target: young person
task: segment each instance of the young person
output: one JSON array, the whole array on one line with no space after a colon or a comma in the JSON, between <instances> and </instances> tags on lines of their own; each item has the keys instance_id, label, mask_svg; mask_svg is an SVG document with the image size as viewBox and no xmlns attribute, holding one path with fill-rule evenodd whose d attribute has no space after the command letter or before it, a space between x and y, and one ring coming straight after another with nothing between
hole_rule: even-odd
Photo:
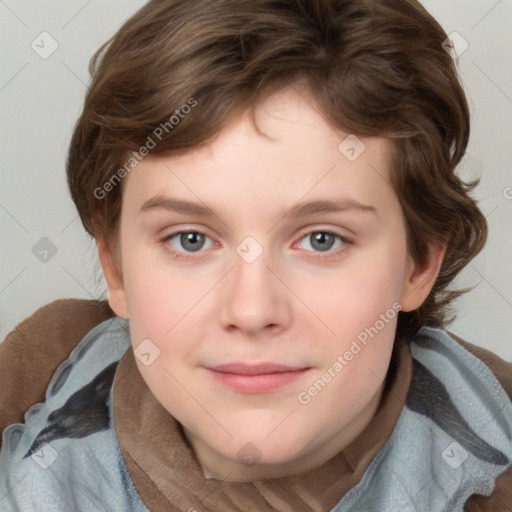
<instances>
[{"instance_id":1,"label":"young person","mask_svg":"<svg viewBox=\"0 0 512 512\"><path fill-rule=\"evenodd\" d=\"M446 34L420 4L412 0L295 0L287 2L264 0L153 0L136 13L91 61L92 82L72 138L67 165L69 187L86 231L95 238L108 289L108 306L105 301L57 301L39 311L10 334L0 349L0 361L6 384L0 398L4 430L0 464L1 510L354 511L411 511L506 510L512 501L512 383L510 363L446 333L450 304L461 292L448 289L454 278L482 248L486 235L486 220L454 170L464 154L469 135L468 107L451 57L445 49Z\"/></svg>"}]
</instances>

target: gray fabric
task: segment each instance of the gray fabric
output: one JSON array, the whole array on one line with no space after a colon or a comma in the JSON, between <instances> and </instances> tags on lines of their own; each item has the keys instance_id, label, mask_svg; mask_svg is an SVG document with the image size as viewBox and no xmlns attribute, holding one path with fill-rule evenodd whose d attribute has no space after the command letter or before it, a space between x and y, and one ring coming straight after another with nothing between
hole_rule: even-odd
<instances>
[{"instance_id":1,"label":"gray fabric","mask_svg":"<svg viewBox=\"0 0 512 512\"><path fill-rule=\"evenodd\" d=\"M390 438L369 467L360 483L346 494L331 512L462 511L467 498L474 493L491 495L497 477L512 465L512 405L502 387L486 366L441 330L423 328L412 342L413 374L406 404ZM113 422L112 382L116 365L130 346L129 323L116 317L104 322L89 332L57 370L48 387L45 403L33 406L26 414L24 424L14 424L5 429L0 457L0 508L1 512L22 511L101 511L138 512L147 511L135 489L121 455Z\"/></svg>"},{"instance_id":2,"label":"gray fabric","mask_svg":"<svg viewBox=\"0 0 512 512\"><path fill-rule=\"evenodd\" d=\"M45 403L32 406L25 416L25 424L12 424L4 430L0 462L0 508L2 512L21 511L68 512L72 511L95 512L144 512L148 510L143 504L134 487L122 458L113 426L112 393L112 371L106 382L97 382L84 393L99 374L112 363L115 367L130 345L128 321L118 318L104 322L90 331L71 353L69 359L60 365L49 384ZM106 384L107 394L103 404L95 402ZM110 421L105 425L105 415ZM94 402L93 408L86 402Z\"/></svg>"},{"instance_id":3,"label":"gray fabric","mask_svg":"<svg viewBox=\"0 0 512 512\"><path fill-rule=\"evenodd\" d=\"M497 478L512 465L512 405L505 391L489 369L442 330L423 328L415 337L411 345L413 360L413 376L406 404L390 438L367 470L361 482L347 493L332 512L351 511L355 512L386 511L415 512L419 511L440 512L463 512L465 503L472 494L491 495Z\"/></svg>"}]
</instances>

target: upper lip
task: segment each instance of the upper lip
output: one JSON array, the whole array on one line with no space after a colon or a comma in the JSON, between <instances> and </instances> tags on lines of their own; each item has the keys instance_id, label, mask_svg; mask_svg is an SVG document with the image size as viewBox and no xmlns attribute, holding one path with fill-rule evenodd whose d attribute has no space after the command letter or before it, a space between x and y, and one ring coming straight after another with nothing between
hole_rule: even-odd
<instances>
[{"instance_id":1,"label":"upper lip","mask_svg":"<svg viewBox=\"0 0 512 512\"><path fill-rule=\"evenodd\" d=\"M281 373L305 370L307 368L290 366L269 362L254 364L244 363L230 363L207 367L211 370L223 373L227 373L245 375L257 375L275 373Z\"/></svg>"}]
</instances>

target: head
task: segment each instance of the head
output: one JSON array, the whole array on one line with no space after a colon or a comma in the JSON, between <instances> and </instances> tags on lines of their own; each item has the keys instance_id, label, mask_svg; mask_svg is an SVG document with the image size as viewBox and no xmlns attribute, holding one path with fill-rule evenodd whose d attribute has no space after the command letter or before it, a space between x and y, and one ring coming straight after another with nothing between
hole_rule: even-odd
<instances>
[{"instance_id":1,"label":"head","mask_svg":"<svg viewBox=\"0 0 512 512\"><path fill-rule=\"evenodd\" d=\"M337 452L365 427L376 408L394 344L411 338L422 325L445 326L450 303L463 291L448 289L456 274L482 249L486 234L486 221L469 194L473 185L460 181L454 170L464 154L469 136L468 106L450 55L441 46L447 35L418 2L410 0L297 0L286 2L267 0L178 0L166 2L152 1L131 18L91 60L92 82L72 138L67 165L69 187L86 231L96 239L113 311L129 320L134 348L149 339L160 355L150 366L138 363L141 374L157 398L180 422L204 467L221 478L234 468L240 480L283 475L313 467ZM239 378L223 365L245 362L247 366L270 362L292 368L274 378ZM244 450L254 450L261 462L256 466L242 464Z\"/></svg>"}]
</instances>

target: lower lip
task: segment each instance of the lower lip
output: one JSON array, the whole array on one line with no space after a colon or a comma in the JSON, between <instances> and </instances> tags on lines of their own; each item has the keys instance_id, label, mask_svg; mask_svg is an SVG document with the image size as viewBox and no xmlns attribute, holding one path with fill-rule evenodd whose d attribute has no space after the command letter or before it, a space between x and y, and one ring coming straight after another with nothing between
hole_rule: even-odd
<instances>
[{"instance_id":1,"label":"lower lip","mask_svg":"<svg viewBox=\"0 0 512 512\"><path fill-rule=\"evenodd\" d=\"M225 386L240 392L251 393L262 393L275 391L295 381L305 374L308 369L286 372L282 372L252 375L246 375L220 372L208 369L213 378Z\"/></svg>"}]
</instances>

